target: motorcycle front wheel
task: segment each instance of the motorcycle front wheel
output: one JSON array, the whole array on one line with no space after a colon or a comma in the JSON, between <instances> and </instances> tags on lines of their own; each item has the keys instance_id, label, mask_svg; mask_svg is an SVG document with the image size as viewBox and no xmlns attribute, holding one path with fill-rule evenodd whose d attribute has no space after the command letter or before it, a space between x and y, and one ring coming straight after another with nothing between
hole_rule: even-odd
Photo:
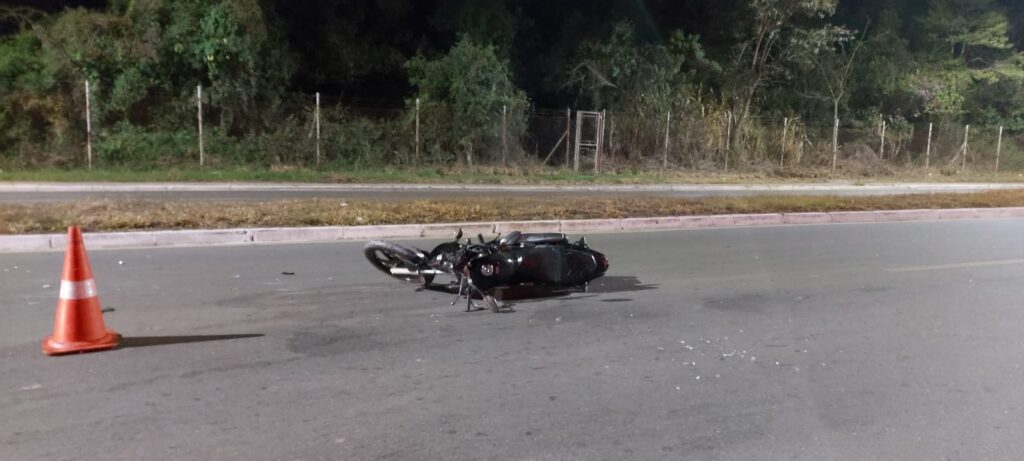
<instances>
[{"instance_id":1,"label":"motorcycle front wheel","mask_svg":"<svg viewBox=\"0 0 1024 461\"><path fill-rule=\"evenodd\" d=\"M429 285L433 280L435 274L422 274L415 270L422 255L415 251L397 244L380 241L370 241L364 247L364 254L367 259L375 268L396 279L409 283L420 285ZM396 274L391 269L407 270L411 273Z\"/></svg>"}]
</instances>

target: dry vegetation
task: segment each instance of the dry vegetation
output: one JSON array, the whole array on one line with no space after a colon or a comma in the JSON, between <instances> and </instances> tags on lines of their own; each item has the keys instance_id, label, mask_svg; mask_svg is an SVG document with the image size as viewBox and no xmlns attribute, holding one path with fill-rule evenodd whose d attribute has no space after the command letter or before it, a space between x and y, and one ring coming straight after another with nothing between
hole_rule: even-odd
<instances>
[{"instance_id":1,"label":"dry vegetation","mask_svg":"<svg viewBox=\"0 0 1024 461\"><path fill-rule=\"evenodd\" d=\"M316 199L245 203L84 200L72 203L0 204L0 233L12 234L58 232L75 223L93 231L113 231L153 229L227 228L233 227L354 225L515 220L612 218L710 214L940 208L1024 206L1024 191L995 191L973 194L941 194L863 197L809 196L767 196L690 199L660 198L575 198L503 200L493 199L432 200L388 203L337 199Z\"/></svg>"}]
</instances>

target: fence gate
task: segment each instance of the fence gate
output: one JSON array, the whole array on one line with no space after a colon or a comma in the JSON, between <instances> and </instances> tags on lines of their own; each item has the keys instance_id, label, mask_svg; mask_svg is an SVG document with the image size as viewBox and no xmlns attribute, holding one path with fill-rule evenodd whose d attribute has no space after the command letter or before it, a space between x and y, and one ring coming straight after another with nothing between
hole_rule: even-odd
<instances>
[{"instance_id":1,"label":"fence gate","mask_svg":"<svg viewBox=\"0 0 1024 461\"><path fill-rule=\"evenodd\" d=\"M576 116L575 148L573 166L576 173L580 168L581 150L593 151L594 173L599 173L601 155L603 146L603 138L605 118L603 112L591 111L577 111ZM587 125L586 130L584 125Z\"/></svg>"}]
</instances>

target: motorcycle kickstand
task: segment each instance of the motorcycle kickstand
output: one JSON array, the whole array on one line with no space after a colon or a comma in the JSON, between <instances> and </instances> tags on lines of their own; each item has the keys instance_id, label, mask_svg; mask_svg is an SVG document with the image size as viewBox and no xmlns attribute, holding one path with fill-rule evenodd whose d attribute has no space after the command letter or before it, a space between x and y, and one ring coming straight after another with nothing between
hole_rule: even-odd
<instances>
[{"instance_id":1,"label":"motorcycle kickstand","mask_svg":"<svg viewBox=\"0 0 1024 461\"><path fill-rule=\"evenodd\" d=\"M465 312L471 312L473 307L476 307L472 303L471 294L472 293L465 289L470 288L475 288L471 284L467 283L465 278L460 279L459 290L454 300L449 305L454 306L459 300L463 295L464 290L467 302L467 306Z\"/></svg>"},{"instance_id":2,"label":"motorcycle kickstand","mask_svg":"<svg viewBox=\"0 0 1024 461\"><path fill-rule=\"evenodd\" d=\"M450 304L450 306L454 306L462 296L463 288L465 281L464 279L460 279L459 284L459 290L455 298Z\"/></svg>"},{"instance_id":3,"label":"motorcycle kickstand","mask_svg":"<svg viewBox=\"0 0 1024 461\"><path fill-rule=\"evenodd\" d=\"M474 291L482 297L485 296L483 292L470 283L466 285L468 289L465 296L466 296L467 303L466 312L471 312L478 307L472 302L472 296Z\"/></svg>"}]
</instances>

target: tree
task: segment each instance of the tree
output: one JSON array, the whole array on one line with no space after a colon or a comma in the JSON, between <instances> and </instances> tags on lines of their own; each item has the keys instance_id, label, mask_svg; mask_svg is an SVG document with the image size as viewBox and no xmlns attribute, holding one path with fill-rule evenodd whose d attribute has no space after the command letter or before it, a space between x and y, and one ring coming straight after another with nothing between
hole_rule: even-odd
<instances>
[{"instance_id":1,"label":"tree","mask_svg":"<svg viewBox=\"0 0 1024 461\"><path fill-rule=\"evenodd\" d=\"M928 40L934 43L941 43L948 47L949 55L965 59L971 59L970 50L1007 50L1012 47L1008 36L1009 22L1004 11L996 5L994 0L931 0L928 4L928 13L919 20Z\"/></svg>"},{"instance_id":2,"label":"tree","mask_svg":"<svg viewBox=\"0 0 1024 461\"><path fill-rule=\"evenodd\" d=\"M573 65L566 73L564 87L575 89L577 101L587 104L595 110L608 109L617 112L638 115L641 124L646 124L645 119L663 120L667 111L683 109L694 97L697 68L716 75L720 70L716 64L706 58L698 37L685 34L678 30L671 33L667 45L637 43L631 22L623 21L615 25L610 36L605 40L586 41L581 45ZM631 146L629 153L633 156L640 154L635 150L636 131L627 137Z\"/></svg>"},{"instance_id":3,"label":"tree","mask_svg":"<svg viewBox=\"0 0 1024 461\"><path fill-rule=\"evenodd\" d=\"M294 2L274 1L273 14L267 12L267 16L278 18L282 32L281 41L295 57L303 72L296 72L289 83L291 91L340 93L353 99L390 102L404 99L410 90L404 65L419 49L430 53L442 45L445 50L449 44L448 37L433 30L431 21L426 20L435 14L438 0L303 0L300 5Z\"/></svg>"},{"instance_id":4,"label":"tree","mask_svg":"<svg viewBox=\"0 0 1024 461\"><path fill-rule=\"evenodd\" d=\"M519 24L523 21L518 13L510 8L507 0L445 0L435 15L434 23L439 29L467 35L477 43L494 45L499 56L507 58L514 46Z\"/></svg>"},{"instance_id":5,"label":"tree","mask_svg":"<svg viewBox=\"0 0 1024 461\"><path fill-rule=\"evenodd\" d=\"M268 117L277 107L295 68L293 58L282 39L276 25L264 13L262 5L256 0L192 0L182 1L156 0L146 7L154 9L146 13L158 16L170 16L171 22L161 25L162 39L158 45L162 62L187 73L171 80L179 88L192 88L196 82L208 84L210 98L221 110L220 124L223 131L236 133L258 131L267 127ZM143 11L131 12L142 17Z\"/></svg>"},{"instance_id":6,"label":"tree","mask_svg":"<svg viewBox=\"0 0 1024 461\"><path fill-rule=\"evenodd\" d=\"M577 104L582 98L594 109L608 108L623 109L633 105L624 101L634 95L636 88L643 78L641 74L644 67L644 58L641 48L637 45L632 24L627 22L616 23L607 41L584 41L577 53L577 61L568 71L564 87L575 89L577 93Z\"/></svg>"},{"instance_id":7,"label":"tree","mask_svg":"<svg viewBox=\"0 0 1024 461\"><path fill-rule=\"evenodd\" d=\"M717 74L721 70L716 63L706 58L698 37L678 31L671 32L667 45L637 43L633 26L630 22L624 21L614 25L611 35L605 40L596 40L584 42L578 51L573 65L568 69L563 87L575 90L577 99L584 101L595 109L608 109L638 113L642 116L647 112L661 114L684 105L692 95L698 69L710 74Z\"/></svg>"},{"instance_id":8,"label":"tree","mask_svg":"<svg viewBox=\"0 0 1024 461\"><path fill-rule=\"evenodd\" d=\"M915 57L911 52L909 41L901 35L903 21L896 7L885 7L870 20L870 27L865 27L865 33L862 39L863 50L859 55L850 80L848 106L857 115L865 119L876 117L880 113L900 113L907 117L916 117L921 113L918 104L906 84L907 76L915 73L918 66Z\"/></svg>"},{"instance_id":9,"label":"tree","mask_svg":"<svg viewBox=\"0 0 1024 461\"><path fill-rule=\"evenodd\" d=\"M736 45L727 74L728 78L723 84L723 93L726 104L732 107L733 117L730 146L735 146L752 111L755 99L761 90L786 74L789 66L805 55L804 50L815 46L825 38L831 36L830 27L821 21L835 13L838 0L749 0L745 3L747 19L738 32L741 38Z\"/></svg>"},{"instance_id":10,"label":"tree","mask_svg":"<svg viewBox=\"0 0 1024 461\"><path fill-rule=\"evenodd\" d=\"M851 32L845 29L836 28L829 31L831 35L825 39L825 46L810 48L806 57L807 62L814 68L823 91L821 95L832 104L832 110L833 120L839 119L839 106L848 95L849 82L855 68L858 53L864 43L864 39L858 40L853 37Z\"/></svg>"},{"instance_id":11,"label":"tree","mask_svg":"<svg viewBox=\"0 0 1024 461\"><path fill-rule=\"evenodd\" d=\"M497 139L500 128L498 121L503 107L507 107L510 117L511 138L516 140L524 125L522 118L528 103L527 96L512 83L507 61L500 60L494 45L480 45L464 34L446 55L431 59L421 56L414 57L407 65L411 83L415 87L425 109L437 114L446 113L450 115L448 129L464 162L471 165L474 158L489 141Z\"/></svg>"},{"instance_id":12,"label":"tree","mask_svg":"<svg viewBox=\"0 0 1024 461\"><path fill-rule=\"evenodd\" d=\"M1024 81L1024 76L1018 63L1019 57L1009 40L1009 23L1004 11L991 0L931 0L928 5L928 12L918 22L924 42L931 47L923 50L922 55L925 65L919 74L910 79L908 83L920 96L924 102L924 113L946 120L964 113L968 94L973 86L979 83L992 83L1004 80Z\"/></svg>"},{"instance_id":13,"label":"tree","mask_svg":"<svg viewBox=\"0 0 1024 461\"><path fill-rule=\"evenodd\" d=\"M45 97L46 90L53 85L52 75L38 58L42 51L41 43L31 33L21 33L0 40L0 156L6 153L11 153L22 144L42 141L42 133L33 127L50 124L59 117L59 100L55 97Z\"/></svg>"}]
</instances>

